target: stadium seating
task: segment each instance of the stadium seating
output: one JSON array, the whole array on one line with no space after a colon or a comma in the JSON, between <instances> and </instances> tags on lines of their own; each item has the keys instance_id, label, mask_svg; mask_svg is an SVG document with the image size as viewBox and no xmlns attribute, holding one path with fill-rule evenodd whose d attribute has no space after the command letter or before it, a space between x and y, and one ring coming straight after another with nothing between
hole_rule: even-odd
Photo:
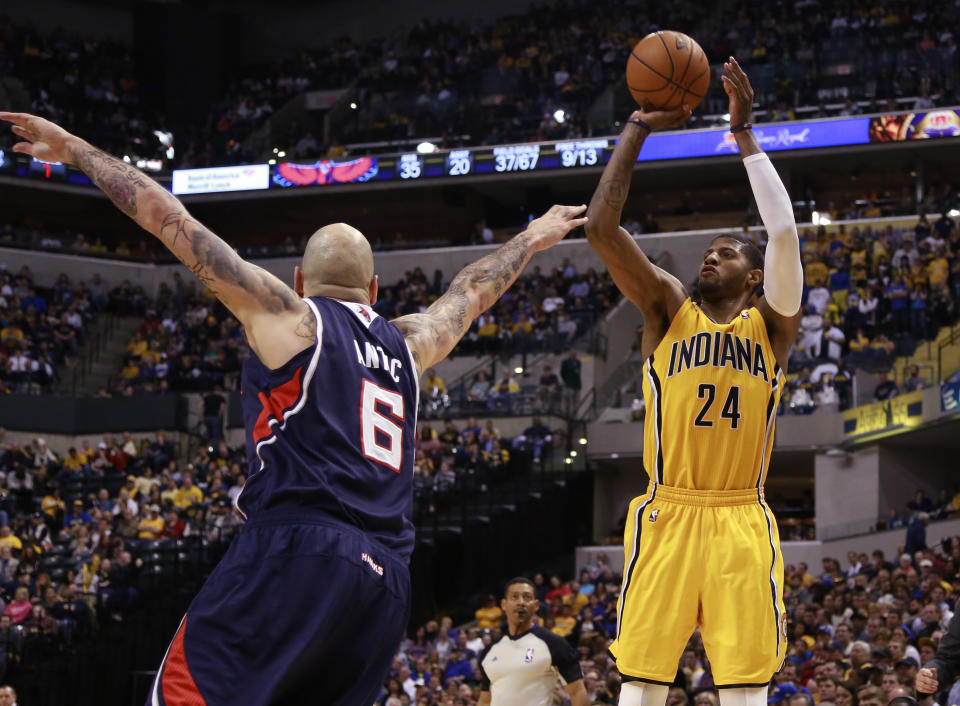
<instances>
[{"instance_id":1,"label":"stadium seating","mask_svg":"<svg viewBox=\"0 0 960 706\"><path fill-rule=\"evenodd\" d=\"M55 119L114 154L155 161L159 168L207 166L265 160L268 155L247 152L244 140L293 97L308 90L351 88L345 101L357 105L336 122L334 133L326 137L299 129L283 137L287 153L298 158L341 157L346 143L409 142L437 135L446 147L614 133L617 115L604 122L586 118L597 96L620 80L630 47L647 33L660 28L659 19L609 0L602 0L586 14L575 4L541 6L479 26L441 20L421 22L393 45L344 38L322 48L304 47L273 63L241 67L230 80L209 123L175 126L175 154L171 159L166 117L141 103L130 51L115 43L70 35L62 30L46 35L15 24L4 49L5 73L18 76L33 111ZM708 10L689 2L673 7L668 21L697 38L716 65L730 54L737 55L749 70L763 117L772 120L878 111L894 100L906 101L907 109L956 104L957 64L955 37L948 28L956 26L956 9L925 0L916 0L909 11L863 10L846 5L832 13L808 12L806 2L779 11L760 1L744 4L717 3ZM715 80L702 112L719 115L727 110L719 80Z\"/></svg>"}]
</instances>

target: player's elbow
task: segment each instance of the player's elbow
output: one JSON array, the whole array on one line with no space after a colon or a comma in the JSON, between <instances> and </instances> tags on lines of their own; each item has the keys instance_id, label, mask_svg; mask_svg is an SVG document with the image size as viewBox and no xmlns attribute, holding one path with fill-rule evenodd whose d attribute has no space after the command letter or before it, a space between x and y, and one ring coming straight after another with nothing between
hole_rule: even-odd
<instances>
[{"instance_id":1,"label":"player's elbow","mask_svg":"<svg viewBox=\"0 0 960 706\"><path fill-rule=\"evenodd\" d=\"M604 242L609 240L612 232L615 232L618 227L617 223L612 224L604 223L601 218L596 220L588 215L588 221L584 226L586 236L589 243L594 244Z\"/></svg>"},{"instance_id":2,"label":"player's elbow","mask_svg":"<svg viewBox=\"0 0 960 706\"><path fill-rule=\"evenodd\" d=\"M591 213L591 209L589 207L587 213L586 211L587 223L583 226L587 239L589 240L596 237L598 231L599 225L595 220L596 213Z\"/></svg>"}]
</instances>

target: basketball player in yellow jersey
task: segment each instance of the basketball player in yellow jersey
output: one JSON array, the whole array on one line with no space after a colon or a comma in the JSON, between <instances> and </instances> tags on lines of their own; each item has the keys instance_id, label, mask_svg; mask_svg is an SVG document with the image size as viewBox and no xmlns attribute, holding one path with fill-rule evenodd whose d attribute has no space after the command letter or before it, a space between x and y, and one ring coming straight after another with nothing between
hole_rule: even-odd
<instances>
[{"instance_id":1,"label":"basketball player in yellow jersey","mask_svg":"<svg viewBox=\"0 0 960 706\"><path fill-rule=\"evenodd\" d=\"M764 706L767 686L786 654L786 621L782 597L783 567L776 524L762 493L773 440L773 430L788 354L799 327L802 278L799 244L790 200L775 170L750 130L753 93L746 75L731 56L722 79L730 101L731 124L769 239L765 255L750 241L739 236L719 236L711 242L704 253L698 281L699 300L691 298L676 278L652 264L619 221L637 156L649 131L682 122L690 113L686 106L674 112L639 110L631 116L590 204L586 234L620 289L644 314L642 353L645 358L643 388L646 401L644 464L650 479L647 492L630 504L625 534L625 570L619 606L617 636L610 648L623 678L620 706L663 706L687 640L699 625L723 706ZM762 282L765 294L750 305Z\"/></svg>"}]
</instances>

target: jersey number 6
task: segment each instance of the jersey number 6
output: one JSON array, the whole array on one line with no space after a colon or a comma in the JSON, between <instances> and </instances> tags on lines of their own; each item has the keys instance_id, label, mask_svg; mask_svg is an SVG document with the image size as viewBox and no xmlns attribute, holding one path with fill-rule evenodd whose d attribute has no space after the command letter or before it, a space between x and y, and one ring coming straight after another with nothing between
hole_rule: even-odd
<instances>
[{"instance_id":1,"label":"jersey number 6","mask_svg":"<svg viewBox=\"0 0 960 706\"><path fill-rule=\"evenodd\" d=\"M403 428L392 420L404 422L405 417L403 396L397 392L380 387L368 379L363 379L360 412L362 453L366 458L385 466L397 473L401 472L403 449ZM390 417L386 416L377 409L378 404L388 408ZM386 445L377 442L377 431L386 437Z\"/></svg>"}]
</instances>

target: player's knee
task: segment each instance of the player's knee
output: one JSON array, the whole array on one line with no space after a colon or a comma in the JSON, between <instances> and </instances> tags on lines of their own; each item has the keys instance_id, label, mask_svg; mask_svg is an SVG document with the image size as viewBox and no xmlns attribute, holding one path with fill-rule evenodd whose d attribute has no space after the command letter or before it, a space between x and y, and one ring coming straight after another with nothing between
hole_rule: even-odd
<instances>
[{"instance_id":1,"label":"player's knee","mask_svg":"<svg viewBox=\"0 0 960 706\"><path fill-rule=\"evenodd\" d=\"M619 706L664 706L670 688L663 685L657 685L636 681L622 683L619 701Z\"/></svg>"},{"instance_id":2,"label":"player's knee","mask_svg":"<svg viewBox=\"0 0 960 706\"><path fill-rule=\"evenodd\" d=\"M766 706L767 702L767 687L759 687L757 688L741 688L719 689L720 706Z\"/></svg>"}]
</instances>

